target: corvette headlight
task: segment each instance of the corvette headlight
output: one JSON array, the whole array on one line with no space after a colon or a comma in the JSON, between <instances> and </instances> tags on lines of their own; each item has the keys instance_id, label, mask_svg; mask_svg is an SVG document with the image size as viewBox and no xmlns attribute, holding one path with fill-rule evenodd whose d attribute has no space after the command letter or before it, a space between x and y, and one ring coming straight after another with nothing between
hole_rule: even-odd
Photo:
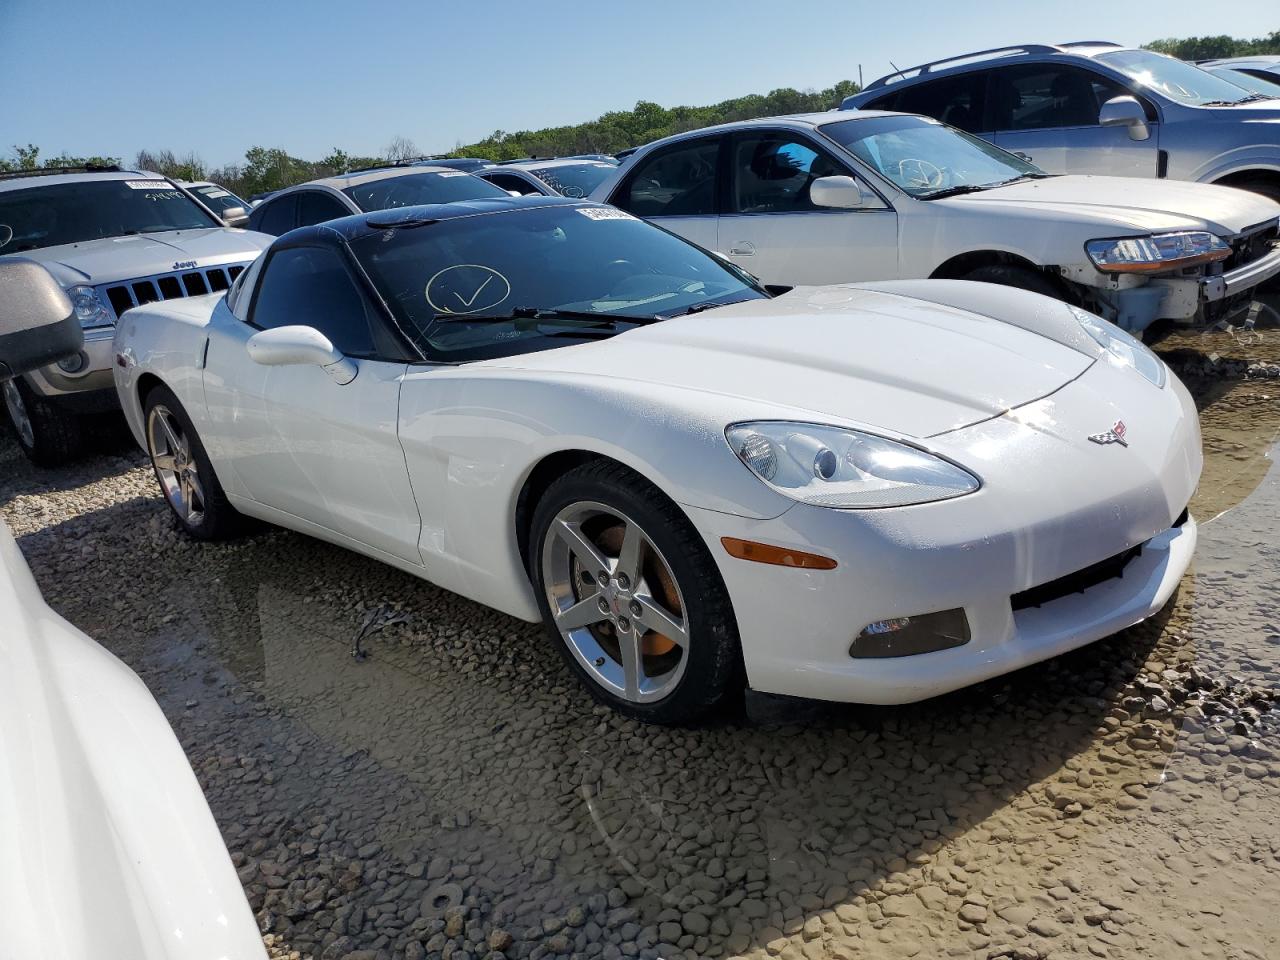
<instances>
[{"instance_id":1,"label":"corvette headlight","mask_svg":"<svg viewBox=\"0 0 1280 960\"><path fill-rule=\"evenodd\" d=\"M1105 272L1156 273L1226 259L1231 253L1229 245L1215 234L1199 231L1190 231L1120 239L1088 241L1085 246L1087 254L1098 269Z\"/></svg>"},{"instance_id":2,"label":"corvette headlight","mask_svg":"<svg viewBox=\"0 0 1280 960\"><path fill-rule=\"evenodd\" d=\"M111 326L114 322L113 317L100 300L94 288L84 285L75 285L67 289L67 294L73 306L74 312L83 329Z\"/></svg>"},{"instance_id":3,"label":"corvette headlight","mask_svg":"<svg viewBox=\"0 0 1280 960\"><path fill-rule=\"evenodd\" d=\"M1093 339L1117 361L1130 367L1159 388L1166 382L1166 368L1163 362L1145 345L1118 327L1085 310L1069 305L1069 309L1086 332Z\"/></svg>"},{"instance_id":4,"label":"corvette headlight","mask_svg":"<svg viewBox=\"0 0 1280 960\"><path fill-rule=\"evenodd\" d=\"M733 451L752 472L775 491L802 502L836 509L866 509L911 505L957 497L979 490L979 479L955 464L911 446L856 430L809 423L771 421L734 424L726 428L726 437Z\"/></svg>"}]
</instances>

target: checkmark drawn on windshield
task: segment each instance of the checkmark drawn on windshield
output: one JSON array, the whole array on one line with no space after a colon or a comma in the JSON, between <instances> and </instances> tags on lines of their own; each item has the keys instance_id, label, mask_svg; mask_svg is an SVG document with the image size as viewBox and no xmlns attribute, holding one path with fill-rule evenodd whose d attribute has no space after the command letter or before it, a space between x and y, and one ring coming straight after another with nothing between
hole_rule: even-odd
<instances>
[{"instance_id":1,"label":"checkmark drawn on windshield","mask_svg":"<svg viewBox=\"0 0 1280 960\"><path fill-rule=\"evenodd\" d=\"M463 298L460 293L454 292L456 296L465 307L469 307L473 305L481 292L493 278L490 276L484 281L469 300Z\"/></svg>"}]
</instances>

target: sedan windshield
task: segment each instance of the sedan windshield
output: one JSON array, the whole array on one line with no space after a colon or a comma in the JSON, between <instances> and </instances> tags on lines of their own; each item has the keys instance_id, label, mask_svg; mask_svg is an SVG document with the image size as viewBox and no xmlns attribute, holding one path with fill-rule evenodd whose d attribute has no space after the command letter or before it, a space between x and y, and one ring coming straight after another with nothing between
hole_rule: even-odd
<instances>
[{"instance_id":1,"label":"sedan windshield","mask_svg":"<svg viewBox=\"0 0 1280 960\"><path fill-rule=\"evenodd\" d=\"M1250 92L1232 82L1183 61L1144 50L1126 50L1098 55L1097 60L1118 70L1139 84L1182 104L1196 106L1234 104L1246 99Z\"/></svg>"},{"instance_id":2,"label":"sedan windshield","mask_svg":"<svg viewBox=\"0 0 1280 960\"><path fill-rule=\"evenodd\" d=\"M915 116L888 116L845 120L822 125L819 131L844 147L861 161L913 196L926 199L943 194L969 192L1029 177L1047 176L1038 168L978 138L931 119Z\"/></svg>"},{"instance_id":3,"label":"sedan windshield","mask_svg":"<svg viewBox=\"0 0 1280 960\"><path fill-rule=\"evenodd\" d=\"M509 197L506 192L484 180L461 171L445 171L407 174L367 181L344 189L345 193L365 212L402 207L443 203L491 197Z\"/></svg>"},{"instance_id":4,"label":"sedan windshield","mask_svg":"<svg viewBox=\"0 0 1280 960\"><path fill-rule=\"evenodd\" d=\"M138 178L130 180L105 180L53 183L0 193L0 254L16 253L41 248L121 236L177 230L216 227L221 225L186 194L168 181Z\"/></svg>"},{"instance_id":5,"label":"sedan windshield","mask_svg":"<svg viewBox=\"0 0 1280 960\"><path fill-rule=\"evenodd\" d=\"M1228 81L1250 92L1270 98L1280 98L1280 75L1276 75L1275 82L1234 69L1222 67L1207 67L1207 71Z\"/></svg>"},{"instance_id":6,"label":"sedan windshield","mask_svg":"<svg viewBox=\"0 0 1280 960\"><path fill-rule=\"evenodd\" d=\"M602 162L589 161L578 164L563 164L552 167L533 168L530 172L559 193L569 198L585 198L607 177L615 170L615 166Z\"/></svg>"},{"instance_id":7,"label":"sedan windshield","mask_svg":"<svg viewBox=\"0 0 1280 960\"><path fill-rule=\"evenodd\" d=\"M251 205L226 189L210 184L196 186L190 188L202 202L220 216L226 210L239 207L247 213L250 209Z\"/></svg>"},{"instance_id":8,"label":"sedan windshield","mask_svg":"<svg viewBox=\"0 0 1280 960\"><path fill-rule=\"evenodd\" d=\"M351 241L351 248L406 333L422 345L430 359L452 362L500 357L613 334L646 323L716 305L767 296L746 275L686 241L622 212L608 207L557 204L440 220L405 220L378 233Z\"/></svg>"}]
</instances>

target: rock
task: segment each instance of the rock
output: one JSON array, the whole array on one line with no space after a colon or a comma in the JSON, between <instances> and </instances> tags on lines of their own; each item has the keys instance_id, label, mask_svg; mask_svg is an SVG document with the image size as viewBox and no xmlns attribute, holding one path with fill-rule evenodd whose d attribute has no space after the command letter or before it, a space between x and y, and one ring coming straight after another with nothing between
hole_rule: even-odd
<instances>
[{"instance_id":1,"label":"rock","mask_svg":"<svg viewBox=\"0 0 1280 960\"><path fill-rule=\"evenodd\" d=\"M491 950L500 952L508 950L512 945L514 939L512 935L504 929L500 928L495 928L490 932L487 942Z\"/></svg>"},{"instance_id":2,"label":"rock","mask_svg":"<svg viewBox=\"0 0 1280 960\"><path fill-rule=\"evenodd\" d=\"M1062 926L1050 918L1037 916L1027 924L1027 928L1032 932L1044 937L1051 938L1060 936L1065 932Z\"/></svg>"},{"instance_id":3,"label":"rock","mask_svg":"<svg viewBox=\"0 0 1280 960\"><path fill-rule=\"evenodd\" d=\"M988 911L986 907L971 903L964 903L959 912L960 918L971 924L978 924L985 923L988 918Z\"/></svg>"},{"instance_id":4,"label":"rock","mask_svg":"<svg viewBox=\"0 0 1280 960\"><path fill-rule=\"evenodd\" d=\"M682 915L681 924L685 931L696 936L704 935L710 931L710 919L701 913L689 912Z\"/></svg>"}]
</instances>

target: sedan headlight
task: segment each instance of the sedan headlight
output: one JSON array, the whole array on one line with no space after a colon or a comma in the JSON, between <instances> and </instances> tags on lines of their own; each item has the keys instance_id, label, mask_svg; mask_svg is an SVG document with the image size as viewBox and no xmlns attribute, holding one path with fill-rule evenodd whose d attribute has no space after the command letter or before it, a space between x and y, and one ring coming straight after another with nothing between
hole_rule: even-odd
<instances>
[{"instance_id":1,"label":"sedan headlight","mask_svg":"<svg viewBox=\"0 0 1280 960\"><path fill-rule=\"evenodd\" d=\"M1207 232L1193 231L1162 234L1152 236L1090 241L1085 245L1087 254L1098 269L1105 272L1152 273L1168 271L1205 263L1227 259L1231 252L1229 245L1219 237Z\"/></svg>"},{"instance_id":2,"label":"sedan headlight","mask_svg":"<svg viewBox=\"0 0 1280 960\"><path fill-rule=\"evenodd\" d=\"M977 491L981 485L977 478L955 464L911 446L855 430L825 425L777 421L734 424L726 428L726 437L735 454L768 486L792 499L819 506L842 509L864 509L903 506L953 498Z\"/></svg>"},{"instance_id":3,"label":"sedan headlight","mask_svg":"<svg viewBox=\"0 0 1280 960\"><path fill-rule=\"evenodd\" d=\"M1088 335L1093 339L1115 360L1130 367L1159 388L1166 382L1166 368L1163 362L1145 345L1118 327L1083 309L1070 305L1069 309Z\"/></svg>"},{"instance_id":4,"label":"sedan headlight","mask_svg":"<svg viewBox=\"0 0 1280 960\"><path fill-rule=\"evenodd\" d=\"M85 285L74 285L66 291L72 303L75 315L78 319L83 329L89 329L112 325L114 321L112 315L101 301L93 287Z\"/></svg>"}]
</instances>

